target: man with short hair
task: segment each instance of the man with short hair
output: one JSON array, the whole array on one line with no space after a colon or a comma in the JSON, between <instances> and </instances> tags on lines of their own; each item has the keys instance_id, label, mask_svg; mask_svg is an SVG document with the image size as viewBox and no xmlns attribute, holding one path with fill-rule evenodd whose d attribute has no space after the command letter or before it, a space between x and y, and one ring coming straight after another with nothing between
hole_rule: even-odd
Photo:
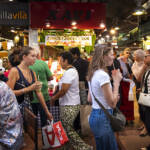
<instances>
[{"instance_id":1,"label":"man with short hair","mask_svg":"<svg viewBox=\"0 0 150 150\"><path fill-rule=\"evenodd\" d=\"M79 81L84 81L84 82L87 88L87 82L86 77L88 70L88 65L89 65L88 61L85 60L80 57L80 51L78 47L73 47L75 48L71 48L70 51L71 52L74 59L73 64L73 66L77 69L79 76Z\"/></svg>"},{"instance_id":2,"label":"man with short hair","mask_svg":"<svg viewBox=\"0 0 150 150\"><path fill-rule=\"evenodd\" d=\"M88 84L86 78L86 77L88 70L88 65L89 65L88 61L85 60L80 57L80 51L78 47L73 47L75 48L71 48L70 51L74 59L73 63L72 65L77 69L79 76L79 84L80 90L81 92L81 88L80 84L81 85L85 87L88 88ZM81 129L80 122L80 113L79 113L74 123L74 126L76 130ZM80 94L80 98L81 104L83 103L81 99L82 98ZM84 84L84 85L82 84L83 82ZM86 96L86 93L85 94Z\"/></svg>"}]
</instances>

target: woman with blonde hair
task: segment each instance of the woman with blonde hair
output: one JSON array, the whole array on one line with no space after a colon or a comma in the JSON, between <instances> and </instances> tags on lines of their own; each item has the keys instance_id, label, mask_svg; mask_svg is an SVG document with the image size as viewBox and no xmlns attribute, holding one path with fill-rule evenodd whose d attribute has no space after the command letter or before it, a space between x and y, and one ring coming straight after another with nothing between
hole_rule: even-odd
<instances>
[{"instance_id":1,"label":"woman with blonde hair","mask_svg":"<svg viewBox=\"0 0 150 150\"><path fill-rule=\"evenodd\" d=\"M112 47L107 44L101 44L103 45L96 44L95 47L94 55L89 67L88 75L89 91L88 96L88 100L92 102L92 111L89 120L90 127L94 135L96 143L96 149L99 150L116 150L118 149L116 140L112 129L110 123L109 119L108 119L103 110L97 103L95 100L94 96L98 99L105 108L111 115L113 112L113 108L115 108L118 101L118 97L119 85L122 78L122 76L119 70L116 70L112 71L113 85L113 90L111 85L110 78L107 71L107 66L111 66L113 62L114 57L113 55L113 51Z\"/></svg>"}]
</instances>

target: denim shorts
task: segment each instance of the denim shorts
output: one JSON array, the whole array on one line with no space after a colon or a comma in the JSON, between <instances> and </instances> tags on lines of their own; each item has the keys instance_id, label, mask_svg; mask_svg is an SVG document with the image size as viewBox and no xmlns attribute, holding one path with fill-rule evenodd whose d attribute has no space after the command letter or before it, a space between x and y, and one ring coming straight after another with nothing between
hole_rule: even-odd
<instances>
[{"instance_id":1,"label":"denim shorts","mask_svg":"<svg viewBox=\"0 0 150 150\"><path fill-rule=\"evenodd\" d=\"M89 120L90 127L94 135L96 143L96 150L118 150L117 143L115 138L114 133L111 127L109 119L107 117L102 109L92 109L92 110ZM111 114L113 113L113 110L111 109L106 110Z\"/></svg>"}]
</instances>

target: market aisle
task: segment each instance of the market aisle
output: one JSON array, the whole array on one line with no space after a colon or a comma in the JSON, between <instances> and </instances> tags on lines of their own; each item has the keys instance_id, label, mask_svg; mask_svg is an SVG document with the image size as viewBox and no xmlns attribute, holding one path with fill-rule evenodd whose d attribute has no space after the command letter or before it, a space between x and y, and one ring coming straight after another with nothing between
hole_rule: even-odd
<instances>
[{"instance_id":1,"label":"market aisle","mask_svg":"<svg viewBox=\"0 0 150 150\"><path fill-rule=\"evenodd\" d=\"M30 137L26 134L25 135L25 140L26 146L20 150L33 150L34 148L34 144ZM86 137L84 138L85 142L91 144L89 145L93 145L95 149L93 150L96 150L95 146L95 142L93 136L91 135L90 137ZM40 131L38 135L39 136L39 140L38 141L39 145L39 149L37 150L42 150L41 135ZM69 150L73 150L71 147ZM58 148L57 150L59 150Z\"/></svg>"},{"instance_id":2,"label":"market aisle","mask_svg":"<svg viewBox=\"0 0 150 150\"><path fill-rule=\"evenodd\" d=\"M139 131L136 129L139 127L140 123L138 109L138 105L136 101L134 103L135 119L134 124L135 125L126 127L125 131L124 132L120 132L119 135L118 140L120 144L121 150L140 150L141 147L144 147L150 144L150 136L142 137L139 136Z\"/></svg>"},{"instance_id":3,"label":"market aisle","mask_svg":"<svg viewBox=\"0 0 150 150\"><path fill-rule=\"evenodd\" d=\"M148 136L144 137L140 137L139 135L139 131L136 130L140 123L138 111L138 106L136 101L135 103L135 110L134 108L135 112L135 118L134 125L127 126L125 130L124 131L119 133L118 137L118 141L120 149L121 150L139 150L141 147L146 146L149 144L150 144L150 137ZM25 139L27 146L21 150L32 150L34 149L34 145L29 136L27 135L25 135ZM84 140L91 145L93 145L95 148L95 142L93 137L92 135L89 137L84 137ZM41 132L39 132L39 150L41 150L42 146L41 141ZM71 148L70 150L72 150Z\"/></svg>"}]
</instances>

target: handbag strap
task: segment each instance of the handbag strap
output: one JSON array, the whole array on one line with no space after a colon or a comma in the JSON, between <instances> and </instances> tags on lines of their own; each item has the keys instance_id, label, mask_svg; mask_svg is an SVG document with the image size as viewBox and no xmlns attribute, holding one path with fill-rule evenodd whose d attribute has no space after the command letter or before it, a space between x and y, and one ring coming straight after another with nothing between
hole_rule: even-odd
<instances>
[{"instance_id":1,"label":"handbag strap","mask_svg":"<svg viewBox=\"0 0 150 150\"><path fill-rule=\"evenodd\" d=\"M147 82L150 72L149 70L146 76L144 81L144 77L143 80L145 87L144 93L148 93L148 89Z\"/></svg>"},{"instance_id":2,"label":"handbag strap","mask_svg":"<svg viewBox=\"0 0 150 150\"><path fill-rule=\"evenodd\" d=\"M93 95L95 100L98 104L103 110L106 115L109 119L112 119L112 115L110 114L109 113L101 103L99 100L98 102L98 100L93 93L91 85L91 84L90 82L91 91L92 95Z\"/></svg>"}]
</instances>

